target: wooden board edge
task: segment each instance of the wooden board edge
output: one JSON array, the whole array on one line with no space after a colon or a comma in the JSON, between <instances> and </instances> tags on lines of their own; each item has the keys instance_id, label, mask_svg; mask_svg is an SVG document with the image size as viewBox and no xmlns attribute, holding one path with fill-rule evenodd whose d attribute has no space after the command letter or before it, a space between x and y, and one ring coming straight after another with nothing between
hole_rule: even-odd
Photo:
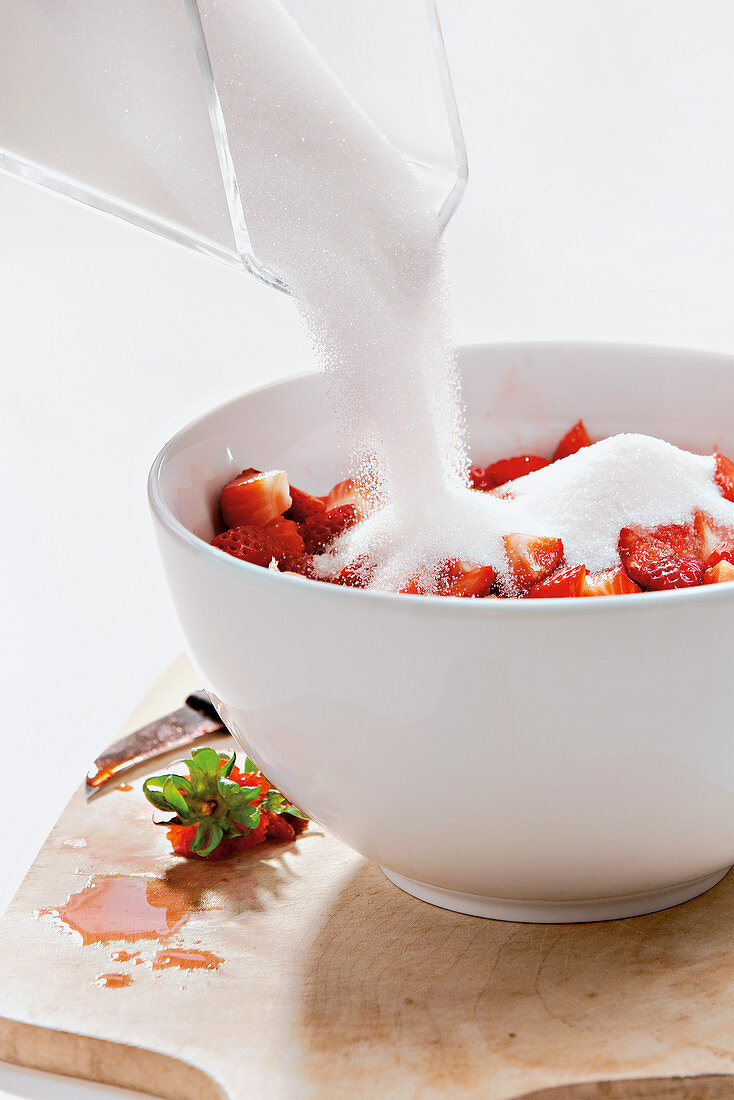
<instances>
[{"instance_id":1,"label":"wooden board edge","mask_svg":"<svg viewBox=\"0 0 734 1100\"><path fill-rule=\"evenodd\" d=\"M180 1059L138 1046L131 1046L109 1040L33 1025L22 1021L0 1017L0 1060L14 1065L108 1085L131 1089L167 1100L231 1100L221 1085L201 1069Z\"/></svg>"},{"instance_id":2,"label":"wooden board edge","mask_svg":"<svg viewBox=\"0 0 734 1100\"><path fill-rule=\"evenodd\" d=\"M734 1075L724 1074L707 1074L663 1077L607 1079L569 1084L536 1090L518 1096L514 1100L730 1100L734 1095Z\"/></svg>"}]
</instances>

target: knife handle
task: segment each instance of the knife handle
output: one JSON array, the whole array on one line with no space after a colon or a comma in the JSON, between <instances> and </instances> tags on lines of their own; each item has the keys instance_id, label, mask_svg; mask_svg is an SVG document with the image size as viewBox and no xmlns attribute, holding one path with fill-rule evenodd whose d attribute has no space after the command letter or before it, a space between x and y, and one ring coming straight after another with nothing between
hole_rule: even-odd
<instances>
[{"instance_id":1,"label":"knife handle","mask_svg":"<svg viewBox=\"0 0 734 1100\"><path fill-rule=\"evenodd\" d=\"M187 705L199 713L213 720L224 724L218 712L212 703L208 695L203 690L193 692L187 697L185 701Z\"/></svg>"}]
</instances>

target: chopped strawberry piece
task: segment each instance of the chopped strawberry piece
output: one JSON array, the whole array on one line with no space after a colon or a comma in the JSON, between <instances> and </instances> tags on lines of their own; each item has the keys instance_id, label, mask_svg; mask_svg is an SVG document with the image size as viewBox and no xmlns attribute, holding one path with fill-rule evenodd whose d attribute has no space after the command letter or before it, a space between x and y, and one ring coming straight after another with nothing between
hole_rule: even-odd
<instances>
[{"instance_id":1,"label":"chopped strawberry piece","mask_svg":"<svg viewBox=\"0 0 734 1100\"><path fill-rule=\"evenodd\" d=\"M309 823L308 819L285 811L279 814L278 816L287 820L293 829L296 836L298 836L308 828Z\"/></svg>"},{"instance_id":2,"label":"chopped strawberry piece","mask_svg":"<svg viewBox=\"0 0 734 1100\"><path fill-rule=\"evenodd\" d=\"M175 854L194 859L204 859L210 861L218 861L257 845L267 839L269 828L268 818L275 816L264 810L261 814L261 820L257 827L251 830L245 835L237 837L223 837L216 848L206 856L201 856L191 850L191 844L197 832L197 825L170 825L167 831L167 837Z\"/></svg>"},{"instance_id":3,"label":"chopped strawberry piece","mask_svg":"<svg viewBox=\"0 0 734 1100\"><path fill-rule=\"evenodd\" d=\"M677 554L664 542L657 539L648 531L632 528L623 528L619 536L618 549L622 563L629 577L645 590L663 590L695 586L702 583L704 567L697 557Z\"/></svg>"},{"instance_id":4,"label":"chopped strawberry piece","mask_svg":"<svg viewBox=\"0 0 734 1100\"><path fill-rule=\"evenodd\" d=\"M356 507L351 503L328 510L322 515L312 516L301 524L301 533L307 554L321 554L331 543L359 521L360 515Z\"/></svg>"},{"instance_id":5,"label":"chopped strawberry piece","mask_svg":"<svg viewBox=\"0 0 734 1100\"><path fill-rule=\"evenodd\" d=\"M327 496L322 498L326 511L332 511L347 505L353 506L356 510L359 518L365 518L373 509L375 503L374 496L367 486L355 479L347 478L334 486Z\"/></svg>"},{"instance_id":6,"label":"chopped strawberry piece","mask_svg":"<svg viewBox=\"0 0 734 1100\"><path fill-rule=\"evenodd\" d=\"M693 522L686 524L672 524L662 525L646 530L644 533L661 545L666 553L672 553L682 557L697 557L700 545L700 535L697 531Z\"/></svg>"},{"instance_id":7,"label":"chopped strawberry piece","mask_svg":"<svg viewBox=\"0 0 734 1100\"><path fill-rule=\"evenodd\" d=\"M591 440L587 432L583 421L579 420L566 434L559 443L553 455L553 461L557 461L574 454L581 449L591 445Z\"/></svg>"},{"instance_id":8,"label":"chopped strawberry piece","mask_svg":"<svg viewBox=\"0 0 734 1100\"><path fill-rule=\"evenodd\" d=\"M714 478L724 498L734 503L734 462L725 456L717 452L715 456L716 464Z\"/></svg>"},{"instance_id":9,"label":"chopped strawberry piece","mask_svg":"<svg viewBox=\"0 0 734 1100\"><path fill-rule=\"evenodd\" d=\"M261 528L249 525L241 525L228 530L217 536L213 539L211 545L241 560L257 565L267 567L274 558L277 562L283 557L283 552L275 539Z\"/></svg>"},{"instance_id":10,"label":"chopped strawberry piece","mask_svg":"<svg viewBox=\"0 0 734 1100\"><path fill-rule=\"evenodd\" d=\"M704 567L696 558L682 558L672 555L649 566L644 573L645 586L648 590L657 591L697 586L703 583Z\"/></svg>"},{"instance_id":11,"label":"chopped strawberry piece","mask_svg":"<svg viewBox=\"0 0 734 1100\"><path fill-rule=\"evenodd\" d=\"M364 556L360 556L344 568L339 575L336 583L344 586L360 588L364 589L368 586L375 569L375 565Z\"/></svg>"},{"instance_id":12,"label":"chopped strawberry piece","mask_svg":"<svg viewBox=\"0 0 734 1100\"><path fill-rule=\"evenodd\" d=\"M679 532L683 529L676 525L670 525L649 530L626 528L621 531L618 547L623 566L631 579L647 590L662 590L695 586L703 583L703 572L710 556L726 535L733 533L717 524L703 513L697 512L694 517L692 536L675 534L671 537L665 537L666 532Z\"/></svg>"},{"instance_id":13,"label":"chopped strawberry piece","mask_svg":"<svg viewBox=\"0 0 734 1100\"><path fill-rule=\"evenodd\" d=\"M578 597L586 594L583 589L587 573L586 566L580 565L578 566L566 567L555 571L545 579L534 585L527 593L527 598L549 598Z\"/></svg>"},{"instance_id":14,"label":"chopped strawberry piece","mask_svg":"<svg viewBox=\"0 0 734 1100\"><path fill-rule=\"evenodd\" d=\"M252 469L248 469L224 486L221 495L221 509L225 524L230 528L246 525L262 527L283 514L291 506L287 472L277 470L261 472Z\"/></svg>"},{"instance_id":15,"label":"chopped strawberry piece","mask_svg":"<svg viewBox=\"0 0 734 1100\"><path fill-rule=\"evenodd\" d=\"M492 567L476 565L458 561L448 561L439 569L436 581L436 594L444 596L450 596L466 598L483 598L489 596L496 579L496 572Z\"/></svg>"},{"instance_id":16,"label":"chopped strawberry piece","mask_svg":"<svg viewBox=\"0 0 734 1100\"><path fill-rule=\"evenodd\" d=\"M632 571L669 557L694 558L703 561L726 533L726 529L717 526L701 512L696 512L692 523L662 525L652 528L633 527L621 529L618 548L622 562L630 576L634 576L627 567L630 560Z\"/></svg>"},{"instance_id":17,"label":"chopped strawberry piece","mask_svg":"<svg viewBox=\"0 0 734 1100\"><path fill-rule=\"evenodd\" d=\"M291 520L279 517L266 525L262 530L271 537L283 553L291 555L304 554L304 542L299 532L297 524Z\"/></svg>"},{"instance_id":18,"label":"chopped strawberry piece","mask_svg":"<svg viewBox=\"0 0 734 1100\"><path fill-rule=\"evenodd\" d=\"M266 827L268 838L290 841L294 840L296 836L296 832L291 823L282 815L265 811L261 811L261 815L265 817Z\"/></svg>"},{"instance_id":19,"label":"chopped strawberry piece","mask_svg":"<svg viewBox=\"0 0 734 1100\"><path fill-rule=\"evenodd\" d=\"M312 556L302 553L297 554L284 554L278 563L279 572L290 573L310 578L316 580Z\"/></svg>"},{"instance_id":20,"label":"chopped strawberry piece","mask_svg":"<svg viewBox=\"0 0 734 1100\"><path fill-rule=\"evenodd\" d=\"M191 852L191 844L197 831L197 825L171 825L167 830L167 837L175 854L190 858L196 858L196 854ZM217 848L205 858L214 861L231 855L233 851L232 842L229 838L224 838Z\"/></svg>"},{"instance_id":21,"label":"chopped strawberry piece","mask_svg":"<svg viewBox=\"0 0 734 1100\"><path fill-rule=\"evenodd\" d=\"M675 557L658 563L648 574L648 589L655 590L664 590L697 586L703 583L704 566L698 559L690 557L686 558Z\"/></svg>"},{"instance_id":22,"label":"chopped strawberry piece","mask_svg":"<svg viewBox=\"0 0 734 1100\"><path fill-rule=\"evenodd\" d=\"M233 851L245 851L261 843L267 838L268 832L268 820L269 814L265 811L261 811L259 824L254 828L248 831L241 836L232 839Z\"/></svg>"},{"instance_id":23,"label":"chopped strawberry piece","mask_svg":"<svg viewBox=\"0 0 734 1100\"><path fill-rule=\"evenodd\" d=\"M704 584L708 584L730 582L734 581L734 565L726 560L722 560L713 566L705 570L704 577Z\"/></svg>"},{"instance_id":24,"label":"chopped strawberry piece","mask_svg":"<svg viewBox=\"0 0 734 1100\"><path fill-rule=\"evenodd\" d=\"M260 773L256 771L241 771L237 764L234 764L228 777L242 787L252 787L257 786L261 789L259 793L260 797L266 793L271 789L271 785L267 779Z\"/></svg>"},{"instance_id":25,"label":"chopped strawberry piece","mask_svg":"<svg viewBox=\"0 0 734 1100\"><path fill-rule=\"evenodd\" d=\"M323 501L300 490L291 485L289 491L291 498L291 506L284 514L286 519L301 523L313 515L323 515L326 509Z\"/></svg>"},{"instance_id":26,"label":"chopped strawberry piece","mask_svg":"<svg viewBox=\"0 0 734 1100\"><path fill-rule=\"evenodd\" d=\"M511 587L522 594L547 577L561 564L564 552L561 539L530 536L515 533L504 537L503 542L508 561L509 576Z\"/></svg>"},{"instance_id":27,"label":"chopped strawberry piece","mask_svg":"<svg viewBox=\"0 0 734 1100\"><path fill-rule=\"evenodd\" d=\"M734 566L734 540L728 539L718 544L705 560L705 565L706 569L712 568L722 561Z\"/></svg>"},{"instance_id":28,"label":"chopped strawberry piece","mask_svg":"<svg viewBox=\"0 0 734 1100\"><path fill-rule=\"evenodd\" d=\"M488 468L473 463L469 470L469 480L473 489L481 491L490 491L495 487L493 482L487 481L486 474Z\"/></svg>"},{"instance_id":29,"label":"chopped strawberry piece","mask_svg":"<svg viewBox=\"0 0 734 1100\"><path fill-rule=\"evenodd\" d=\"M593 597L613 595L623 595L639 593L641 589L627 574L621 566L604 570L587 573L584 581L582 595L586 597Z\"/></svg>"},{"instance_id":30,"label":"chopped strawberry piece","mask_svg":"<svg viewBox=\"0 0 734 1100\"><path fill-rule=\"evenodd\" d=\"M721 542L729 538L734 538L734 531L720 524L715 523L710 517L698 510L694 515L694 527L696 535L696 549L694 555L702 561L706 561L711 554Z\"/></svg>"},{"instance_id":31,"label":"chopped strawberry piece","mask_svg":"<svg viewBox=\"0 0 734 1100\"><path fill-rule=\"evenodd\" d=\"M430 586L425 576L417 574L409 579L405 586L399 590L402 594L419 595L428 595L431 591Z\"/></svg>"},{"instance_id":32,"label":"chopped strawberry piece","mask_svg":"<svg viewBox=\"0 0 734 1100\"><path fill-rule=\"evenodd\" d=\"M634 573L643 571L646 567L669 556L673 553L670 547L654 538L648 530L640 528L632 528L626 527L621 529L618 541L618 551L623 566L628 574L634 580L638 580Z\"/></svg>"},{"instance_id":33,"label":"chopped strawberry piece","mask_svg":"<svg viewBox=\"0 0 734 1100\"><path fill-rule=\"evenodd\" d=\"M548 460L542 457L528 454L500 460L483 468L474 465L470 469L470 479L474 488L487 491L540 469L550 464Z\"/></svg>"}]
</instances>

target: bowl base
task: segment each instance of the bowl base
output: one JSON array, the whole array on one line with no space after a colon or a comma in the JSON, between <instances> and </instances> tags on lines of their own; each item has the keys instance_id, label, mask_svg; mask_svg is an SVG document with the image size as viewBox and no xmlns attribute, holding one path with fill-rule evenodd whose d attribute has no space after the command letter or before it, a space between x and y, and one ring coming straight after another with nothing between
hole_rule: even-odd
<instances>
[{"instance_id":1,"label":"bowl base","mask_svg":"<svg viewBox=\"0 0 734 1100\"><path fill-rule=\"evenodd\" d=\"M716 885L730 871L729 867L699 878L674 886L637 894L578 901L545 901L519 900L456 892L408 878L382 867L387 878L400 889L418 899L442 908L466 914L499 920L523 923L581 923L625 918L656 912L693 899Z\"/></svg>"}]
</instances>

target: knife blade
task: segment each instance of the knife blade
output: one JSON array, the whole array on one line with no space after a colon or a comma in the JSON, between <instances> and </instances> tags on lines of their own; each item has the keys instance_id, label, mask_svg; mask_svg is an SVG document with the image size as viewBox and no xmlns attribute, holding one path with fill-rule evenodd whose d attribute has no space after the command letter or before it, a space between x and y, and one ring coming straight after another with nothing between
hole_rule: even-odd
<instances>
[{"instance_id":1,"label":"knife blade","mask_svg":"<svg viewBox=\"0 0 734 1100\"><path fill-rule=\"evenodd\" d=\"M204 736L229 735L227 730L212 703L203 692L195 692L187 697L184 706L164 716L117 740L95 759L86 777L86 794L88 800L98 793L113 779L117 778L139 763L165 753L177 747L186 745Z\"/></svg>"}]
</instances>

